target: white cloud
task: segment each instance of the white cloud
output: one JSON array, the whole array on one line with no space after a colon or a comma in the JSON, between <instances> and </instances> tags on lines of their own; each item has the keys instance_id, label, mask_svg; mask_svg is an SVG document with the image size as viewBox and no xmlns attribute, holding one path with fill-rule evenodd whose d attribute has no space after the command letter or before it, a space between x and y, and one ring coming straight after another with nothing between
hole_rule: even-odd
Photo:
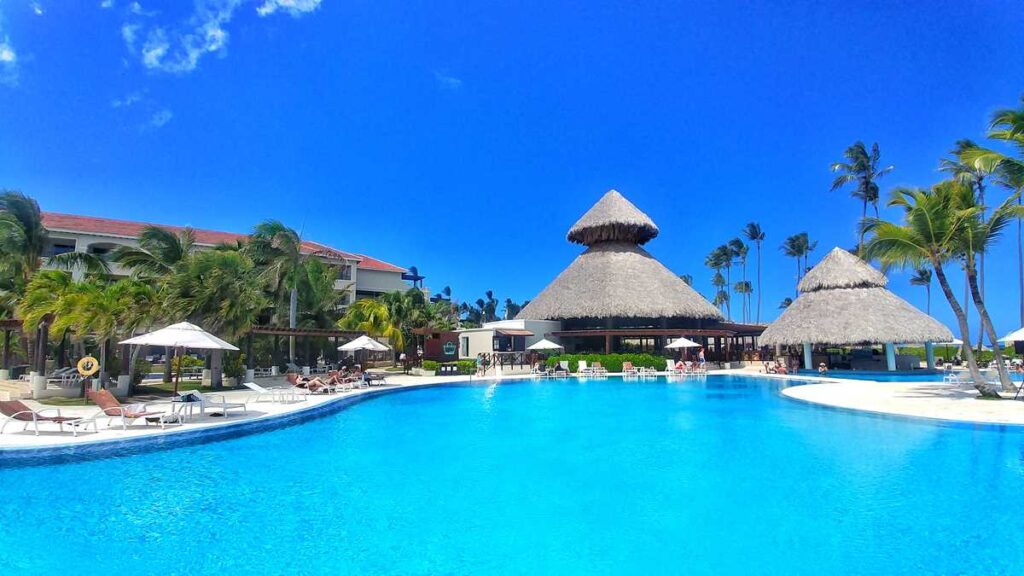
<instances>
[{"instance_id":1,"label":"white cloud","mask_svg":"<svg viewBox=\"0 0 1024 576\"><path fill-rule=\"evenodd\" d=\"M42 6L37 2L31 2L30 6L32 10L36 15L40 16L44 14L44 10Z\"/></svg>"},{"instance_id":2,"label":"white cloud","mask_svg":"<svg viewBox=\"0 0 1024 576\"><path fill-rule=\"evenodd\" d=\"M160 128L167 124L173 117L173 113L168 109L164 108L154 113L147 124L146 127L155 129Z\"/></svg>"},{"instance_id":3,"label":"white cloud","mask_svg":"<svg viewBox=\"0 0 1024 576\"><path fill-rule=\"evenodd\" d=\"M260 16L267 16L274 13L279 10L285 11L294 17L314 11L319 7L321 0L265 0L256 10Z\"/></svg>"},{"instance_id":4,"label":"white cloud","mask_svg":"<svg viewBox=\"0 0 1024 576\"><path fill-rule=\"evenodd\" d=\"M142 92L132 92L121 98L116 98L111 101L111 107L116 108L126 108L140 102L143 98Z\"/></svg>"},{"instance_id":5,"label":"white cloud","mask_svg":"<svg viewBox=\"0 0 1024 576\"><path fill-rule=\"evenodd\" d=\"M16 86L18 82L19 69L18 56L9 38L3 31L3 23L2 14L0 14L0 84L11 86Z\"/></svg>"},{"instance_id":6,"label":"white cloud","mask_svg":"<svg viewBox=\"0 0 1024 576\"><path fill-rule=\"evenodd\" d=\"M100 7L104 9L108 9L113 7L114 5L114 0L102 0L100 3Z\"/></svg>"},{"instance_id":7,"label":"white cloud","mask_svg":"<svg viewBox=\"0 0 1024 576\"><path fill-rule=\"evenodd\" d=\"M434 74L436 80L442 88L450 90L457 90L462 87L463 81L459 78L450 75L435 71Z\"/></svg>"},{"instance_id":8,"label":"white cloud","mask_svg":"<svg viewBox=\"0 0 1024 576\"><path fill-rule=\"evenodd\" d=\"M210 54L225 55L230 35L227 29L237 9L245 4L258 4L256 11L259 16L268 16L278 11L287 13L294 17L314 11L319 7L321 0L195 0L193 12L184 20L176 24L152 24L143 19L153 17L157 12L146 12L139 2L133 2L128 9L132 19L122 27L122 36L128 49L147 69L178 74L184 74L194 70L204 56Z\"/></svg>"}]
</instances>

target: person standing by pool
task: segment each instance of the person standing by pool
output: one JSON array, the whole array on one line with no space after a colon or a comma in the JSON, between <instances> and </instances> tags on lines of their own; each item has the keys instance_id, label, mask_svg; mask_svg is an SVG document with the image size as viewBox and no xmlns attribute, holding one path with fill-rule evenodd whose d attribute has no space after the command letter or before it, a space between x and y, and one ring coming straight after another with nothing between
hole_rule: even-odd
<instances>
[{"instance_id":1,"label":"person standing by pool","mask_svg":"<svg viewBox=\"0 0 1024 576\"><path fill-rule=\"evenodd\" d=\"M476 376L484 376L484 362L482 353L478 353L476 360Z\"/></svg>"},{"instance_id":2,"label":"person standing by pool","mask_svg":"<svg viewBox=\"0 0 1024 576\"><path fill-rule=\"evenodd\" d=\"M703 347L700 347L698 351L698 362L700 367L703 368L706 362L705 356L704 349Z\"/></svg>"}]
</instances>

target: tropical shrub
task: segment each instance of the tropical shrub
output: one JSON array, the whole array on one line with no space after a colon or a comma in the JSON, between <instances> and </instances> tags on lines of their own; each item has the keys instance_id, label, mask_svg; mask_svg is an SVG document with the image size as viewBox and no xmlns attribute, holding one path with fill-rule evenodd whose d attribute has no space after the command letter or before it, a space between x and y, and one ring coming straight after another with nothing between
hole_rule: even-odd
<instances>
[{"instance_id":1,"label":"tropical shrub","mask_svg":"<svg viewBox=\"0 0 1024 576\"><path fill-rule=\"evenodd\" d=\"M608 372L621 372L623 363L627 361L631 362L635 368L645 367L663 370L665 366L665 357L648 354L564 354L547 358L547 366L554 367L561 361L568 361L570 371L574 372L578 370L578 364L580 360L586 361L588 366L598 361Z\"/></svg>"},{"instance_id":2,"label":"tropical shrub","mask_svg":"<svg viewBox=\"0 0 1024 576\"><path fill-rule=\"evenodd\" d=\"M471 375L476 373L476 365L474 360L458 360L458 361L442 363L441 366L456 366L459 374L466 375Z\"/></svg>"},{"instance_id":3,"label":"tropical shrub","mask_svg":"<svg viewBox=\"0 0 1024 576\"><path fill-rule=\"evenodd\" d=\"M239 379L244 378L245 374L244 357L244 353L238 352L240 353L227 353L224 360L223 371L225 377Z\"/></svg>"},{"instance_id":4,"label":"tropical shrub","mask_svg":"<svg viewBox=\"0 0 1024 576\"><path fill-rule=\"evenodd\" d=\"M141 384L142 380L152 371L152 363L140 357L135 360L133 377L132 378L131 385L135 386Z\"/></svg>"},{"instance_id":5,"label":"tropical shrub","mask_svg":"<svg viewBox=\"0 0 1024 576\"><path fill-rule=\"evenodd\" d=\"M436 361L428 360L424 360L422 363L423 370L430 371L436 371L438 367L439 363Z\"/></svg>"}]
</instances>

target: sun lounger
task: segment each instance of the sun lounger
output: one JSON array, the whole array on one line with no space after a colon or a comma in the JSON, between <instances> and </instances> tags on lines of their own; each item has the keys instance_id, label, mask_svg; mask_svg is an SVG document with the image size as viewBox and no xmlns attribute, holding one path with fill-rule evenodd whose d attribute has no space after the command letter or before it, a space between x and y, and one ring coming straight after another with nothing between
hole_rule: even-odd
<instances>
[{"instance_id":1,"label":"sun lounger","mask_svg":"<svg viewBox=\"0 0 1024 576\"><path fill-rule=\"evenodd\" d=\"M602 366L600 362L594 362L590 369L592 375L599 376L607 376L607 370Z\"/></svg>"},{"instance_id":2,"label":"sun lounger","mask_svg":"<svg viewBox=\"0 0 1024 576\"><path fill-rule=\"evenodd\" d=\"M592 370L588 366L586 360L579 360L578 365L577 374L580 375L587 376L592 374Z\"/></svg>"},{"instance_id":3,"label":"sun lounger","mask_svg":"<svg viewBox=\"0 0 1024 576\"><path fill-rule=\"evenodd\" d=\"M49 408L36 411L17 399L8 401L0 401L0 417L4 417L4 421L0 428L0 434L8 424L15 421L24 423L23 432L32 424L36 436L39 436L39 423L56 423L62 433L64 424L71 426L72 436L77 436L78 426L86 427L91 423L96 432L95 418L89 418L62 416L60 410L56 408ZM43 413L51 411L56 413L55 417Z\"/></svg>"},{"instance_id":4,"label":"sun lounger","mask_svg":"<svg viewBox=\"0 0 1024 576\"><path fill-rule=\"evenodd\" d=\"M199 403L200 413L204 414L207 409L220 411L222 415L226 418L230 409L240 409L245 415L247 412L246 403L242 402L227 402L222 394L211 394L207 395L197 390L192 391L180 392L179 396L183 398L191 396L193 402Z\"/></svg>"},{"instance_id":5,"label":"sun lounger","mask_svg":"<svg viewBox=\"0 0 1024 576\"><path fill-rule=\"evenodd\" d=\"M365 372L363 378L364 382L369 386L377 385L380 386L387 385L387 381L385 375L378 373Z\"/></svg>"},{"instance_id":6,"label":"sun lounger","mask_svg":"<svg viewBox=\"0 0 1024 576\"><path fill-rule=\"evenodd\" d=\"M88 390L86 393L89 399L101 409L96 417L107 416L107 427L109 428L114 418L120 418L122 430L126 430L128 425L132 425L136 419L144 419L147 425L151 422L158 423L162 429L169 423L181 423L180 418L175 414L170 414L160 411L149 411L144 404L131 406L122 406L109 390L102 389L98 391Z\"/></svg>"},{"instance_id":7,"label":"sun lounger","mask_svg":"<svg viewBox=\"0 0 1024 576\"><path fill-rule=\"evenodd\" d=\"M250 401L253 402L258 402L262 400L268 400L272 402L302 401L305 400L305 394L298 394L293 387L286 388L278 387L265 388L253 382L243 382L243 386L254 391L254 395Z\"/></svg>"},{"instance_id":8,"label":"sun lounger","mask_svg":"<svg viewBox=\"0 0 1024 576\"><path fill-rule=\"evenodd\" d=\"M677 368L675 364L671 359L666 359L666 367L665 371L667 375L674 376L679 376L684 375L684 371Z\"/></svg>"},{"instance_id":9,"label":"sun lounger","mask_svg":"<svg viewBox=\"0 0 1024 576\"><path fill-rule=\"evenodd\" d=\"M639 372L630 361L624 361L622 371L624 376L629 377L635 377L639 376Z\"/></svg>"}]
</instances>

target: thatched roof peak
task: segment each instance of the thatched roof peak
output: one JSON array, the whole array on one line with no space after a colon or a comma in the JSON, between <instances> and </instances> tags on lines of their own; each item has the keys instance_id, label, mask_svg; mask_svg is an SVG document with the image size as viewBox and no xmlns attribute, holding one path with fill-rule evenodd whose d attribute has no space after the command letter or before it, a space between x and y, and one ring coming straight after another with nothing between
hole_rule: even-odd
<instances>
[{"instance_id":1,"label":"thatched roof peak","mask_svg":"<svg viewBox=\"0 0 1024 576\"><path fill-rule=\"evenodd\" d=\"M567 237L568 241L589 246L601 242L628 242L641 245L658 235L659 230L651 219L617 191L612 188L569 229Z\"/></svg>"},{"instance_id":2,"label":"thatched roof peak","mask_svg":"<svg viewBox=\"0 0 1024 576\"><path fill-rule=\"evenodd\" d=\"M800 282L798 288L801 293L806 293L821 290L848 288L885 287L888 281L883 274L855 255L841 248L836 247L808 272Z\"/></svg>"}]
</instances>

